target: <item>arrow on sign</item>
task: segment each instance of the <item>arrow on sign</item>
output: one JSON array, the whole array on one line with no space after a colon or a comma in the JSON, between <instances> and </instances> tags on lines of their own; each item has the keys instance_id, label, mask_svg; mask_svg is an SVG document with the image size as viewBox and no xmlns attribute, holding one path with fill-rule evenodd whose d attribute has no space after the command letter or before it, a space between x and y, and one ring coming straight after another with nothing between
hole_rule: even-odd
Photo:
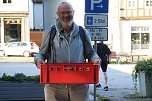
<instances>
[{"instance_id":1,"label":"arrow on sign","mask_svg":"<svg viewBox=\"0 0 152 101\"><path fill-rule=\"evenodd\" d=\"M94 10L94 4L99 3L103 2L101 1L103 0L91 0L91 10ZM95 6L98 7L102 8L103 7L102 3L101 6Z\"/></svg>"},{"instance_id":2,"label":"arrow on sign","mask_svg":"<svg viewBox=\"0 0 152 101\"><path fill-rule=\"evenodd\" d=\"M100 6L96 6L102 8L103 7L102 3Z\"/></svg>"}]
</instances>

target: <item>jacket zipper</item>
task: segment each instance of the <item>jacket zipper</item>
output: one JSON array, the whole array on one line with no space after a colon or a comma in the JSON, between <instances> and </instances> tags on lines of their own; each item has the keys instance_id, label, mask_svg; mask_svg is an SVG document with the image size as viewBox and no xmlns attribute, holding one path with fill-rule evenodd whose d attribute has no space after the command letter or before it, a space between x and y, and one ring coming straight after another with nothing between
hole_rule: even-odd
<instances>
[{"instance_id":1,"label":"jacket zipper","mask_svg":"<svg viewBox=\"0 0 152 101\"><path fill-rule=\"evenodd\" d=\"M68 49L68 58L69 64L71 60L70 57L70 44L69 44L71 40L71 36L69 39L69 43L66 38L63 37L67 45Z\"/></svg>"}]
</instances>

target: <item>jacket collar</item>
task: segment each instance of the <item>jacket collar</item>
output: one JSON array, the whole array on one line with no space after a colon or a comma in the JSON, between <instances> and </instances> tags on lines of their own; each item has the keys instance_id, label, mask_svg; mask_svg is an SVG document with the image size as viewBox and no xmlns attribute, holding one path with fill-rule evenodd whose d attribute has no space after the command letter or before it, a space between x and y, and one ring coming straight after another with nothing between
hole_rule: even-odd
<instances>
[{"instance_id":1,"label":"jacket collar","mask_svg":"<svg viewBox=\"0 0 152 101\"><path fill-rule=\"evenodd\" d=\"M58 33L56 33L60 36L63 36L60 34L64 32L64 29L62 27L60 22L58 18L56 20L56 26L55 24L56 28L56 29ZM78 32L79 28L78 30L78 25L74 22L73 21L71 34L70 36L75 36Z\"/></svg>"}]
</instances>

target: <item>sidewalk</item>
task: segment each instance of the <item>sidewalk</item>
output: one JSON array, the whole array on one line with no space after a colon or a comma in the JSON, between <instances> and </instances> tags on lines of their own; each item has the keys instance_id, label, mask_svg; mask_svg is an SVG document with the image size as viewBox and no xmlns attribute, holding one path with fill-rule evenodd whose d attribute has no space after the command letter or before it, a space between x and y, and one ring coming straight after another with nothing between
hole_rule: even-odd
<instances>
[{"instance_id":1,"label":"sidewalk","mask_svg":"<svg viewBox=\"0 0 152 101\"><path fill-rule=\"evenodd\" d=\"M136 99L130 98L123 98L131 94L135 94L134 82L133 84L131 73L132 75L132 70L135 65L136 64L126 64L122 65L116 64L109 64L108 67L107 74L108 72L109 85L109 89L108 91L104 91L103 87L104 87L103 75L100 69L100 82L102 86L102 88L100 88L96 89L96 93L102 96L106 97L112 101L152 101L152 98L140 98ZM90 92L94 93L94 85L90 85ZM90 95L90 101L94 101L93 100L94 97ZM138 91L139 93L139 88Z\"/></svg>"},{"instance_id":2,"label":"sidewalk","mask_svg":"<svg viewBox=\"0 0 152 101\"><path fill-rule=\"evenodd\" d=\"M10 57L0 56L0 62L24 62L28 63L29 62L34 62L34 58L32 57L24 57L20 56L16 57L18 56L14 57Z\"/></svg>"}]
</instances>

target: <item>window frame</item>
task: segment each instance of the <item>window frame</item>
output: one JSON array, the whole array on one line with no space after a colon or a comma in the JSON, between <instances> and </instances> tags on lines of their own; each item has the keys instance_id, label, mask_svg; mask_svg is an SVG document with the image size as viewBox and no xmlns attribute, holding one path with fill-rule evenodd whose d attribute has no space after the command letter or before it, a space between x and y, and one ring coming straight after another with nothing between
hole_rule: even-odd
<instances>
[{"instance_id":1,"label":"window frame","mask_svg":"<svg viewBox=\"0 0 152 101\"><path fill-rule=\"evenodd\" d=\"M145 2L145 6L148 7L152 8L152 0L146 0Z\"/></svg>"},{"instance_id":2,"label":"window frame","mask_svg":"<svg viewBox=\"0 0 152 101\"><path fill-rule=\"evenodd\" d=\"M147 26L143 27L131 27L131 50L139 50L137 49L141 50L146 49L150 49L150 45L149 47L150 41L150 32L149 27L145 27Z\"/></svg>"},{"instance_id":3,"label":"window frame","mask_svg":"<svg viewBox=\"0 0 152 101\"><path fill-rule=\"evenodd\" d=\"M136 9L137 7L137 1L135 0L128 0L128 8L131 9Z\"/></svg>"}]
</instances>

